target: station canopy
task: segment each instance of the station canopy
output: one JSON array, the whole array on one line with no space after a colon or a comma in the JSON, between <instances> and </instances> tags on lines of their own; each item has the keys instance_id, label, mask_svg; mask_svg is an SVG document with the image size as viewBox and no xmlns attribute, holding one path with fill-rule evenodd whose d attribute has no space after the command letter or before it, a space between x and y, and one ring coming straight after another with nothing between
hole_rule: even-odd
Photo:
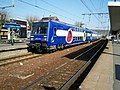
<instances>
[{"instance_id":1,"label":"station canopy","mask_svg":"<svg viewBox=\"0 0 120 90\"><path fill-rule=\"evenodd\" d=\"M109 1L108 4L109 13L110 21L110 30L112 34L116 34L119 29L120 31L120 2L116 1L117 2L113 2Z\"/></svg>"}]
</instances>

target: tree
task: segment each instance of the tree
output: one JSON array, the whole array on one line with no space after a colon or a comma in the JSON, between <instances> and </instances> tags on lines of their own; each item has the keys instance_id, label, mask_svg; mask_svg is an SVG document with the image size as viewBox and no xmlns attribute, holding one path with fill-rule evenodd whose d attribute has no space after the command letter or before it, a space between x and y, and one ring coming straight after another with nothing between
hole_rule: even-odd
<instances>
[{"instance_id":1,"label":"tree","mask_svg":"<svg viewBox=\"0 0 120 90\"><path fill-rule=\"evenodd\" d=\"M75 22L75 26L79 27L83 27L84 23L80 22Z\"/></svg>"},{"instance_id":2,"label":"tree","mask_svg":"<svg viewBox=\"0 0 120 90\"><path fill-rule=\"evenodd\" d=\"M7 21L8 21L8 17L9 19L8 13L4 11L0 11L0 29L1 29L3 24Z\"/></svg>"},{"instance_id":3,"label":"tree","mask_svg":"<svg viewBox=\"0 0 120 90\"><path fill-rule=\"evenodd\" d=\"M8 13L4 11L0 11L0 41L1 39L1 29L3 25L7 20L8 22Z\"/></svg>"},{"instance_id":4,"label":"tree","mask_svg":"<svg viewBox=\"0 0 120 90\"><path fill-rule=\"evenodd\" d=\"M32 22L36 21L40 21L40 18L39 18L35 16L27 16L26 19L28 22L30 28L31 28Z\"/></svg>"}]
</instances>

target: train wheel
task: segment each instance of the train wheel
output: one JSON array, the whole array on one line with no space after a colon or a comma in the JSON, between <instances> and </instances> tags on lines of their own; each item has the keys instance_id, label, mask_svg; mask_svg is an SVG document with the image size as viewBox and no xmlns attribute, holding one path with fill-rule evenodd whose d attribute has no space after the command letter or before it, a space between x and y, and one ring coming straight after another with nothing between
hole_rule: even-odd
<instances>
[{"instance_id":1,"label":"train wheel","mask_svg":"<svg viewBox=\"0 0 120 90\"><path fill-rule=\"evenodd\" d=\"M32 49L29 47L27 47L27 51L30 52L32 52Z\"/></svg>"},{"instance_id":2,"label":"train wheel","mask_svg":"<svg viewBox=\"0 0 120 90\"><path fill-rule=\"evenodd\" d=\"M37 53L41 53L43 50L40 49L42 48L36 48Z\"/></svg>"},{"instance_id":3,"label":"train wheel","mask_svg":"<svg viewBox=\"0 0 120 90\"><path fill-rule=\"evenodd\" d=\"M62 51L64 49L64 45L62 43L61 47Z\"/></svg>"},{"instance_id":4,"label":"train wheel","mask_svg":"<svg viewBox=\"0 0 120 90\"><path fill-rule=\"evenodd\" d=\"M56 50L59 50L59 46L56 45Z\"/></svg>"},{"instance_id":5,"label":"train wheel","mask_svg":"<svg viewBox=\"0 0 120 90\"><path fill-rule=\"evenodd\" d=\"M53 50L49 50L47 51L49 54L53 53Z\"/></svg>"}]
</instances>

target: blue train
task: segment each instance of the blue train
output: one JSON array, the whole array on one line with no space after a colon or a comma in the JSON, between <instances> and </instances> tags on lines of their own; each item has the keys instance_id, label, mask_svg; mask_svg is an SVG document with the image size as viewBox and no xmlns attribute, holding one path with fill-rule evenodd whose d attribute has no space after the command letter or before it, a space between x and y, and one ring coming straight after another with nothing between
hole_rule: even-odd
<instances>
[{"instance_id":1,"label":"blue train","mask_svg":"<svg viewBox=\"0 0 120 90\"><path fill-rule=\"evenodd\" d=\"M30 39L30 43L28 45L28 51L31 52L37 51L38 52L45 51L49 51L58 49L62 49L67 46L72 45L79 44L85 42L91 41L97 39L97 33L95 33L90 30L86 28L80 28L72 25L57 21L50 20L46 21L34 22L32 25L32 29Z\"/></svg>"}]
</instances>

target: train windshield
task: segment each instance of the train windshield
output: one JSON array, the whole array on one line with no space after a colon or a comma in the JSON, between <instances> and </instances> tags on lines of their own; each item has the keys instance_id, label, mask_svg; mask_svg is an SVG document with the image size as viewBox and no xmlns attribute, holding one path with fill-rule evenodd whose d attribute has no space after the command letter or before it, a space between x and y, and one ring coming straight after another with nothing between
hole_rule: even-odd
<instances>
[{"instance_id":1,"label":"train windshield","mask_svg":"<svg viewBox=\"0 0 120 90\"><path fill-rule=\"evenodd\" d=\"M33 23L31 35L37 34L42 35L47 35L48 26L48 22L36 22L38 23Z\"/></svg>"}]
</instances>

